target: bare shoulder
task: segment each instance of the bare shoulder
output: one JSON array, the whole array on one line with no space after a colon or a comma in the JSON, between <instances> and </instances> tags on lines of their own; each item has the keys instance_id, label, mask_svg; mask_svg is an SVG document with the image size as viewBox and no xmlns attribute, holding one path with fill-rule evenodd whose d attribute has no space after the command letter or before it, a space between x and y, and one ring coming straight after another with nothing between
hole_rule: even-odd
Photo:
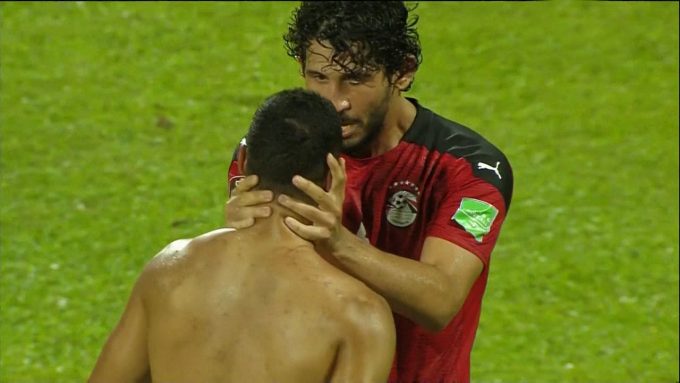
<instances>
[{"instance_id":1,"label":"bare shoulder","mask_svg":"<svg viewBox=\"0 0 680 383\"><path fill-rule=\"evenodd\" d=\"M386 382L392 365L396 344L396 332L392 313L386 300L366 287L364 291L346 300L342 316L343 324L342 338L338 352L338 363L334 372L333 381L372 382Z\"/></svg>"},{"instance_id":2,"label":"bare shoulder","mask_svg":"<svg viewBox=\"0 0 680 383\"><path fill-rule=\"evenodd\" d=\"M186 254L186 251L193 239L178 239L168 244L153 257L144 269L144 273L147 274L174 267Z\"/></svg>"},{"instance_id":3,"label":"bare shoulder","mask_svg":"<svg viewBox=\"0 0 680 383\"><path fill-rule=\"evenodd\" d=\"M172 242L167 245L153 257L147 266L148 271L153 271L165 269L170 269L176 267L181 261L186 259L191 253L202 248L223 240L228 236L227 234L236 231L233 229L219 229L205 233L194 238L184 239L179 239Z\"/></svg>"},{"instance_id":4,"label":"bare shoulder","mask_svg":"<svg viewBox=\"0 0 680 383\"><path fill-rule=\"evenodd\" d=\"M154 260L160 262L165 259L170 258L176 257L183 253L183 252L192 240L193 239L179 239L172 242L167 245L158 253L154 256Z\"/></svg>"},{"instance_id":5,"label":"bare shoulder","mask_svg":"<svg viewBox=\"0 0 680 383\"><path fill-rule=\"evenodd\" d=\"M373 337L388 338L393 337L394 325L391 308L385 299L360 281L351 277L352 281L346 283L346 294L343 294L340 300L342 311L341 316L345 325L348 326L348 330L357 334L369 335Z\"/></svg>"}]
</instances>

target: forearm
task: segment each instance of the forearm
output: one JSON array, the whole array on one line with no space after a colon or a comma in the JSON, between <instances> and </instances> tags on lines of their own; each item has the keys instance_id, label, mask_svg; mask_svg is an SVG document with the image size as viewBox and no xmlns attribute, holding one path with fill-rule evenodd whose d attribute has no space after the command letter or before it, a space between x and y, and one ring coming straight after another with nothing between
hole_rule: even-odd
<instances>
[{"instance_id":1,"label":"forearm","mask_svg":"<svg viewBox=\"0 0 680 383\"><path fill-rule=\"evenodd\" d=\"M381 251L368 243L360 239L347 230L343 228L342 239L333 246L332 254L344 270L365 283L388 301L393 311L431 330L440 330L448 323L457 310L455 292L451 291L451 283L448 277L435 266Z\"/></svg>"}]
</instances>

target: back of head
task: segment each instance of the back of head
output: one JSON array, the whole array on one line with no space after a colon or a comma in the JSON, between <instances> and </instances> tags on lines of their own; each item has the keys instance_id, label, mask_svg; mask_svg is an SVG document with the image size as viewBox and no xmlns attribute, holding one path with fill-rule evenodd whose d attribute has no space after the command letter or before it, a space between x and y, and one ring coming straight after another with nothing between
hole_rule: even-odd
<instances>
[{"instance_id":1,"label":"back of head","mask_svg":"<svg viewBox=\"0 0 680 383\"><path fill-rule=\"evenodd\" d=\"M355 67L370 71L384 70L388 77L416 70L422 60L421 48L416 27L418 17L409 13L413 10L400 1L303 1L300 7L296 9L284 39L288 55L300 60L304 65L309 45L315 41L328 44L335 50L331 61L348 71L352 71Z\"/></svg>"},{"instance_id":2,"label":"back of head","mask_svg":"<svg viewBox=\"0 0 680 383\"><path fill-rule=\"evenodd\" d=\"M247 137L247 158L245 173L258 175L259 179L258 188L271 190L276 194L283 193L309 202L309 199L292 184L293 175L299 175L323 187L328 173L326 158L328 153L339 155L342 145L342 138L340 117L331 103L316 93L300 89L293 89L279 92L267 98L255 113Z\"/></svg>"}]
</instances>

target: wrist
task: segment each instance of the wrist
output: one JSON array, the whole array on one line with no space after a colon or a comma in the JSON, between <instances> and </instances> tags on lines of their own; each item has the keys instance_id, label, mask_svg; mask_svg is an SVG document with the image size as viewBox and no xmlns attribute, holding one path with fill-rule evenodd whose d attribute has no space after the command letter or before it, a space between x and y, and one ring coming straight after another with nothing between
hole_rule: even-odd
<instances>
[{"instance_id":1,"label":"wrist","mask_svg":"<svg viewBox=\"0 0 680 383\"><path fill-rule=\"evenodd\" d=\"M341 261L349 261L356 252L356 246L355 241L362 241L346 228L342 226L333 240L329 244L329 251L335 258Z\"/></svg>"}]
</instances>

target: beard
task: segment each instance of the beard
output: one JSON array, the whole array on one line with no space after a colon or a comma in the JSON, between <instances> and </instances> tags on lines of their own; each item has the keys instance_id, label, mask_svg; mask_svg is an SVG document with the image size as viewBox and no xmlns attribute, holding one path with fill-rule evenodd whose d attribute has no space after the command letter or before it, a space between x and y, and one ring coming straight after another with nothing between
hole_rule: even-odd
<instances>
[{"instance_id":1,"label":"beard","mask_svg":"<svg viewBox=\"0 0 680 383\"><path fill-rule=\"evenodd\" d=\"M376 107L372 109L367 118L365 123L362 121L341 116L342 125L357 124L358 137L353 137L343 140L343 152L353 157L365 157L370 155L370 146L383 127L384 122L388 109L390 99L388 90Z\"/></svg>"}]
</instances>

